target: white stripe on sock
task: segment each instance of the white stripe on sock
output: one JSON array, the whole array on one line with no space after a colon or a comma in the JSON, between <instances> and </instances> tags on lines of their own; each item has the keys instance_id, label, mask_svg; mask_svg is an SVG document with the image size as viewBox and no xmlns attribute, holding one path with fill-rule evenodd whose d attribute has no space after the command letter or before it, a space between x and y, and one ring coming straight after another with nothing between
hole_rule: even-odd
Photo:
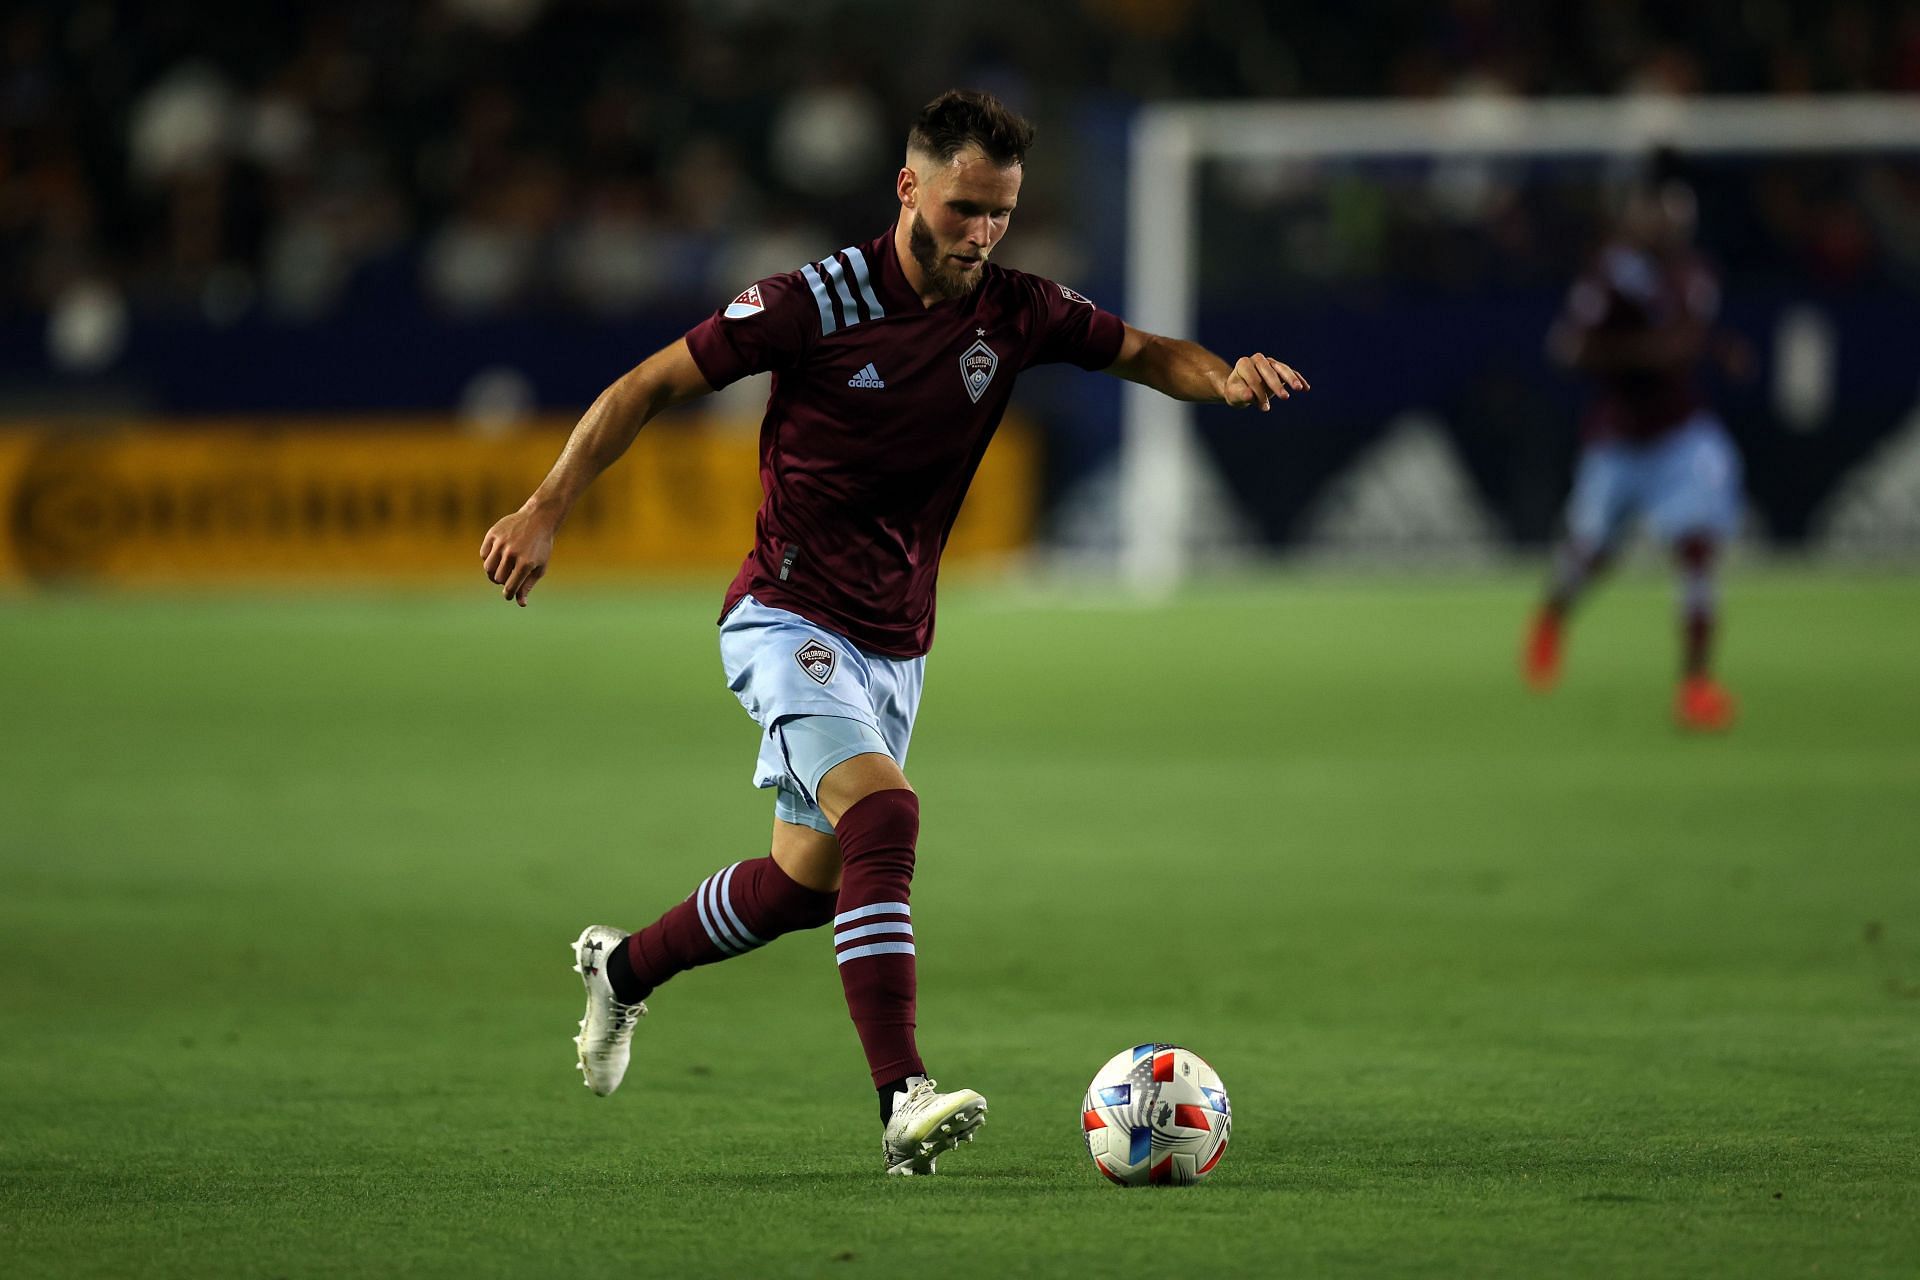
<instances>
[{"instance_id":1,"label":"white stripe on sock","mask_svg":"<svg viewBox=\"0 0 1920 1280\"><path fill-rule=\"evenodd\" d=\"M731 902L730 885L733 875L740 863L735 863L725 870L716 891L716 899L724 914L724 922L730 925L733 933L744 941L744 949L750 949L765 945L764 941L746 929Z\"/></svg>"},{"instance_id":2,"label":"white stripe on sock","mask_svg":"<svg viewBox=\"0 0 1920 1280\"><path fill-rule=\"evenodd\" d=\"M898 954L915 955L915 949L913 943L899 942L885 942L858 947L839 953L836 957L837 964L842 965L853 959L886 954Z\"/></svg>"},{"instance_id":3,"label":"white stripe on sock","mask_svg":"<svg viewBox=\"0 0 1920 1280\"><path fill-rule=\"evenodd\" d=\"M724 910L724 888L726 871L716 873L709 878L709 910L717 928L728 941L736 953L743 953L751 948L748 944L730 924Z\"/></svg>"},{"instance_id":4,"label":"white stripe on sock","mask_svg":"<svg viewBox=\"0 0 1920 1280\"><path fill-rule=\"evenodd\" d=\"M833 922L836 927L861 919L882 914L892 914L911 915L910 905L904 902L888 902L868 905L837 914Z\"/></svg>"},{"instance_id":5,"label":"white stripe on sock","mask_svg":"<svg viewBox=\"0 0 1920 1280\"><path fill-rule=\"evenodd\" d=\"M832 943L837 947L843 943L865 937L886 934L894 934L913 937L913 926L908 922L883 922L877 924L862 926L835 933Z\"/></svg>"},{"instance_id":6,"label":"white stripe on sock","mask_svg":"<svg viewBox=\"0 0 1920 1280\"><path fill-rule=\"evenodd\" d=\"M701 923L716 947L729 955L737 953L740 949L725 932L724 927L718 924L710 906L710 897L715 877L710 876L700 884L696 905Z\"/></svg>"}]
</instances>

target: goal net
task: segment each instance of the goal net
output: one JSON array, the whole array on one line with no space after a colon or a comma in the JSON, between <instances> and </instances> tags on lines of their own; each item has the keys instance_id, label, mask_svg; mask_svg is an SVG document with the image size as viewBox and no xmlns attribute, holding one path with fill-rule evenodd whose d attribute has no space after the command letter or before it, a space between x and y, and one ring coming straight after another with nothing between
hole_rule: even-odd
<instances>
[{"instance_id":1,"label":"goal net","mask_svg":"<svg viewBox=\"0 0 1920 1280\"><path fill-rule=\"evenodd\" d=\"M1920 100L1864 96L1808 99L1457 100L1443 103L1161 104L1141 111L1131 141L1126 317L1144 330L1196 337L1224 355L1260 349L1300 367L1317 389L1266 416L1187 406L1132 385L1125 390L1115 505L1121 571L1139 591L1163 592L1208 559L1279 553L1406 559L1484 555L1550 538L1569 479L1582 386L1546 361L1543 338L1570 285L1606 234L1610 206L1660 148L1698 195L1698 246L1722 272L1721 339L1706 385L1745 454L1753 536L1773 545L1850 552L1920 552Z\"/></svg>"}]
</instances>

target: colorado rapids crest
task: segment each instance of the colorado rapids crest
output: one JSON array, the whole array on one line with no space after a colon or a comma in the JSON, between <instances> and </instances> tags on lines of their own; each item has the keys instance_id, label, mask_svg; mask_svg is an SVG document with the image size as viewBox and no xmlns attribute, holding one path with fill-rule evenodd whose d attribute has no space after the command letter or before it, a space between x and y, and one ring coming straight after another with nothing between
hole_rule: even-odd
<instances>
[{"instance_id":1,"label":"colorado rapids crest","mask_svg":"<svg viewBox=\"0 0 1920 1280\"><path fill-rule=\"evenodd\" d=\"M982 340L977 340L960 356L960 366L964 385L972 401L977 403L997 372L999 360L997 354Z\"/></svg>"},{"instance_id":2,"label":"colorado rapids crest","mask_svg":"<svg viewBox=\"0 0 1920 1280\"><path fill-rule=\"evenodd\" d=\"M836 659L834 651L818 641L810 640L794 654L796 662L807 675L818 683L825 685L832 676Z\"/></svg>"}]
</instances>

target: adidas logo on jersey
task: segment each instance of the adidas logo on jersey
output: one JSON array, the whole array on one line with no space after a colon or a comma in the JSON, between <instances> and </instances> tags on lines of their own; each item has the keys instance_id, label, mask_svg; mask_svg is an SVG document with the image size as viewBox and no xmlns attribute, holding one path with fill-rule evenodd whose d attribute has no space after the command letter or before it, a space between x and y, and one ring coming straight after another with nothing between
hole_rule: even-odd
<instances>
[{"instance_id":1,"label":"adidas logo on jersey","mask_svg":"<svg viewBox=\"0 0 1920 1280\"><path fill-rule=\"evenodd\" d=\"M876 389L884 388L886 384L879 374L874 364L870 362L852 378L848 380L847 385L853 388Z\"/></svg>"}]
</instances>

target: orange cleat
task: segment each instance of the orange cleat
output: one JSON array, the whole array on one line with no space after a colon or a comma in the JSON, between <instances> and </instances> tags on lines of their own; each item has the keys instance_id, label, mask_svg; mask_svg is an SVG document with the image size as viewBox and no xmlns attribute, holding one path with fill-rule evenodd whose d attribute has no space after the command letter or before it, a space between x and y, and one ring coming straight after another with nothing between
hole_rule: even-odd
<instances>
[{"instance_id":1,"label":"orange cleat","mask_svg":"<svg viewBox=\"0 0 1920 1280\"><path fill-rule=\"evenodd\" d=\"M1698 732L1720 732L1731 727L1736 717L1736 702L1732 695L1709 676L1698 675L1685 678L1677 691L1675 703L1676 719L1681 729Z\"/></svg>"},{"instance_id":2,"label":"orange cleat","mask_svg":"<svg viewBox=\"0 0 1920 1280\"><path fill-rule=\"evenodd\" d=\"M1522 672L1524 680L1534 692L1543 693L1550 691L1557 683L1560 673L1562 649L1562 620L1543 607L1533 617L1522 656Z\"/></svg>"}]
</instances>

